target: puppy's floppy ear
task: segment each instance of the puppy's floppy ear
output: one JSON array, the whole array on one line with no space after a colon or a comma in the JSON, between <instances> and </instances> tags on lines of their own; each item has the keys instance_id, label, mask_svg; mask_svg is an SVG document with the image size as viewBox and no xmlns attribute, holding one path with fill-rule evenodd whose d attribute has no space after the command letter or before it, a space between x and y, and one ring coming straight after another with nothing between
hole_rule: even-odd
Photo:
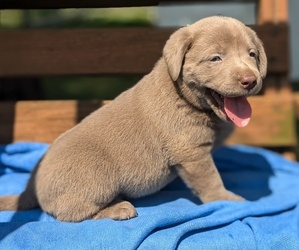
<instances>
[{"instance_id":1,"label":"puppy's floppy ear","mask_svg":"<svg viewBox=\"0 0 299 250\"><path fill-rule=\"evenodd\" d=\"M266 78L265 77L267 73L267 59L265 51L263 45L262 41L258 38L256 36L256 40L258 52L258 56L259 70L262 78Z\"/></svg>"},{"instance_id":2,"label":"puppy's floppy ear","mask_svg":"<svg viewBox=\"0 0 299 250\"><path fill-rule=\"evenodd\" d=\"M258 52L258 56L257 61L258 59L258 65L260 73L262 78L266 78L265 77L267 73L267 59L265 51L263 45L262 41L258 38L256 32L251 29L252 28L246 27L253 36L254 42L257 48Z\"/></svg>"},{"instance_id":3,"label":"puppy's floppy ear","mask_svg":"<svg viewBox=\"0 0 299 250\"><path fill-rule=\"evenodd\" d=\"M168 68L169 73L173 81L177 80L181 71L181 69L183 62L185 54L191 44L193 39L191 34L187 27L183 27L185 28L181 28L171 35L169 39L164 47L163 52L163 56L165 61Z\"/></svg>"}]
</instances>

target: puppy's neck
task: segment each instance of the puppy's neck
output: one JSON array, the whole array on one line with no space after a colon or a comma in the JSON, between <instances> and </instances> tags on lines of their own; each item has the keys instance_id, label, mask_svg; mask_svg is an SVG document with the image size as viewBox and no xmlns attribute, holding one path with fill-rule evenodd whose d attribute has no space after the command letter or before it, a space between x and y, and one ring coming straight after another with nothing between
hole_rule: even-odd
<instances>
[{"instance_id":1,"label":"puppy's neck","mask_svg":"<svg viewBox=\"0 0 299 250\"><path fill-rule=\"evenodd\" d=\"M205 91L204 89L200 88L195 84L189 83L184 82L181 76L174 82L169 74L167 66L164 59L162 58L156 63L155 68L148 76L149 78L160 79L159 81L150 81L152 85L156 83L155 90L159 92L159 96L167 96L167 99L173 99L174 103L179 99L183 106L187 106L195 112L200 113L204 113L212 117L216 116L212 109L210 107L205 100L203 91Z\"/></svg>"},{"instance_id":2,"label":"puppy's neck","mask_svg":"<svg viewBox=\"0 0 299 250\"><path fill-rule=\"evenodd\" d=\"M213 111L209 106L203 97L204 96L202 92L205 90L203 89L198 88L196 84L189 83L185 83L181 77L179 77L177 81L173 82L174 85L177 93L180 97L182 99L193 109L195 109L199 112L203 112L209 114L213 114Z\"/></svg>"}]
</instances>

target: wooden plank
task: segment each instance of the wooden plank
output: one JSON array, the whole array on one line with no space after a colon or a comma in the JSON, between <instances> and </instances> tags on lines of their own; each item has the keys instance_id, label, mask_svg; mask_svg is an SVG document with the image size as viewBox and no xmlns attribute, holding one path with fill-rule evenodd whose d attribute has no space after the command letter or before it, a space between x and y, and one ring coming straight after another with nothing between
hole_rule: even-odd
<instances>
[{"instance_id":1,"label":"wooden plank","mask_svg":"<svg viewBox=\"0 0 299 250\"><path fill-rule=\"evenodd\" d=\"M142 74L149 71L153 66L155 62L161 55L161 50L166 40L173 31L167 30L135 28L111 29L105 28L101 29L56 30L9 31L4 31L0 32L0 76L28 76L53 75L84 74Z\"/></svg>"},{"instance_id":2,"label":"wooden plank","mask_svg":"<svg viewBox=\"0 0 299 250\"><path fill-rule=\"evenodd\" d=\"M87 101L89 102L81 101L21 101L19 102L0 102L0 115L1 119L0 126L0 143L7 143L15 141L37 141L50 143L57 138L60 134L74 126L82 119L90 113L102 105L105 102L95 101Z\"/></svg>"},{"instance_id":3,"label":"wooden plank","mask_svg":"<svg viewBox=\"0 0 299 250\"><path fill-rule=\"evenodd\" d=\"M175 29L141 28L104 28L102 29L79 29L8 31L0 30L0 77L10 77L64 75L119 74L146 74L151 70L155 63L161 55L162 49L166 41ZM286 73L289 67L288 60L288 27L284 25L268 25L264 26L254 26L254 28L264 43L269 60L268 73Z\"/></svg>"},{"instance_id":4,"label":"wooden plank","mask_svg":"<svg viewBox=\"0 0 299 250\"><path fill-rule=\"evenodd\" d=\"M294 94L295 108L295 110L296 120L299 121L299 93L297 90Z\"/></svg>"},{"instance_id":5,"label":"wooden plank","mask_svg":"<svg viewBox=\"0 0 299 250\"><path fill-rule=\"evenodd\" d=\"M281 24L277 25L269 24L264 25L251 26L257 33L264 45L267 56L268 62L268 74L276 74L280 73L284 74L288 74L290 69L289 60L289 28L287 24Z\"/></svg>"},{"instance_id":6,"label":"wooden plank","mask_svg":"<svg viewBox=\"0 0 299 250\"><path fill-rule=\"evenodd\" d=\"M233 135L229 138L228 143L230 144L234 143L268 147L294 147L296 144L295 115L295 111L293 95L285 93L286 94L275 94L260 96L250 97L249 102L251 103L253 114L250 122L248 126L244 128L237 128Z\"/></svg>"},{"instance_id":7,"label":"wooden plank","mask_svg":"<svg viewBox=\"0 0 299 250\"><path fill-rule=\"evenodd\" d=\"M45 0L41 1L35 0L1 0L0 5L0 9L46 9L69 8L92 8L115 7L122 7L145 6L155 6L163 2L181 3L186 2L181 0L161 0L163 1L155 0L125 0L127 1L119 0L83 0L85 1L79 0ZM205 2L207 1L192 0L188 0L188 2ZM224 1L218 0L208 0L211 2L222 2ZM253 2L256 0L243 0L243 2Z\"/></svg>"},{"instance_id":8,"label":"wooden plank","mask_svg":"<svg viewBox=\"0 0 299 250\"><path fill-rule=\"evenodd\" d=\"M0 128L0 143L6 143L14 141L34 141L50 143L57 138L60 134L69 129L94 110L107 102L97 101L23 101L15 103L8 103L4 102L0 103L0 115L1 119ZM260 96L251 97L250 101L253 111L253 116L248 126L244 128L237 129L233 135L228 141L229 144L236 143L268 147L291 147L296 145L296 136L295 136L293 99L289 95L281 96L270 95L270 97Z\"/></svg>"}]
</instances>

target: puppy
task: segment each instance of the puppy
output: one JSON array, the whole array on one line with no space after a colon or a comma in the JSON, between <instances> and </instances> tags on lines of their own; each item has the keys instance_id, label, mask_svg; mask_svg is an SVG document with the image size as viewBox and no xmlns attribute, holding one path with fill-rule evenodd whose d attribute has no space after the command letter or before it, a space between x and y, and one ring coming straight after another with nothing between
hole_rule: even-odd
<instances>
[{"instance_id":1,"label":"puppy","mask_svg":"<svg viewBox=\"0 0 299 250\"><path fill-rule=\"evenodd\" d=\"M163 55L158 61L151 72L138 82L134 87L123 93L110 103L92 113L76 126L63 134L55 141L33 172L25 191L21 195L0 197L0 210L23 210L39 206L46 212L63 221L77 222L88 219L111 218L117 220L129 219L138 215L132 204L122 198L137 198L157 192L179 175L186 184L204 203L216 200L244 200L240 196L230 193L225 188L211 156L211 151L225 139L232 130L233 124L243 127L248 124L251 114L251 109L246 97L258 93L262 85L262 78L266 76L267 59L261 42L253 30L233 18L216 16L203 19L189 26L181 28L172 34L164 47Z\"/></svg>"}]
</instances>

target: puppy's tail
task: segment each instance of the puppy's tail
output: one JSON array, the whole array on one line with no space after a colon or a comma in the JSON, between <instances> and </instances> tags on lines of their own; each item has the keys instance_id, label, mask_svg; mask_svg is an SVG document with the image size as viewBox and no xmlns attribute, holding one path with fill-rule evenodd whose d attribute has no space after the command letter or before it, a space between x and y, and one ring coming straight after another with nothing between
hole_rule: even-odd
<instances>
[{"instance_id":1,"label":"puppy's tail","mask_svg":"<svg viewBox=\"0 0 299 250\"><path fill-rule=\"evenodd\" d=\"M37 199L33 191L28 189L19 195L8 196L4 196L0 197L0 211L8 210L12 210L16 211L21 210L26 210L31 209L39 206Z\"/></svg>"}]
</instances>

